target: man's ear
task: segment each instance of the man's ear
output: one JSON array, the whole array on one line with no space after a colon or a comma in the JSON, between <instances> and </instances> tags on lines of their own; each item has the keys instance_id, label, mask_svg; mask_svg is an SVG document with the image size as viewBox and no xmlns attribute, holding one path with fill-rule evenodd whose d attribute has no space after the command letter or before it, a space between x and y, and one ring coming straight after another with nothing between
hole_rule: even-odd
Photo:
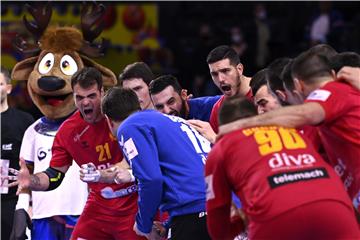
<instances>
[{"instance_id":1,"label":"man's ear","mask_svg":"<svg viewBox=\"0 0 360 240\"><path fill-rule=\"evenodd\" d=\"M304 90L304 85L303 81L299 80L298 78L294 78L294 84L295 90L302 93Z\"/></svg>"},{"instance_id":2,"label":"man's ear","mask_svg":"<svg viewBox=\"0 0 360 240\"><path fill-rule=\"evenodd\" d=\"M186 100L187 100L188 96L187 94L187 90L186 89L182 89L180 95L181 99Z\"/></svg>"},{"instance_id":3,"label":"man's ear","mask_svg":"<svg viewBox=\"0 0 360 240\"><path fill-rule=\"evenodd\" d=\"M236 68L240 75L244 74L243 73L244 68L242 64L240 62L236 67Z\"/></svg>"},{"instance_id":4,"label":"man's ear","mask_svg":"<svg viewBox=\"0 0 360 240\"><path fill-rule=\"evenodd\" d=\"M276 90L275 92L278 97L283 101L286 102L287 98L287 97L285 92L280 90Z\"/></svg>"},{"instance_id":5,"label":"man's ear","mask_svg":"<svg viewBox=\"0 0 360 240\"><path fill-rule=\"evenodd\" d=\"M7 94L10 94L12 90L12 85L10 84L6 84L6 90Z\"/></svg>"}]
</instances>

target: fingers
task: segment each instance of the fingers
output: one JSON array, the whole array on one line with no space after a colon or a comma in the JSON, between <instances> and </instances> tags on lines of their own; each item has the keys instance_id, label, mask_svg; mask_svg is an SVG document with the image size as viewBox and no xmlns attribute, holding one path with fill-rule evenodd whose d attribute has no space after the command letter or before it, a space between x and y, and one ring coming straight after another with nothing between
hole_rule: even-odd
<instances>
[{"instance_id":1,"label":"fingers","mask_svg":"<svg viewBox=\"0 0 360 240\"><path fill-rule=\"evenodd\" d=\"M13 168L9 168L8 170L10 171L8 172L16 176L19 174L19 171Z\"/></svg>"},{"instance_id":2,"label":"fingers","mask_svg":"<svg viewBox=\"0 0 360 240\"><path fill-rule=\"evenodd\" d=\"M11 187L13 187L18 186L19 182L17 181L10 183L6 185L6 186L10 188Z\"/></svg>"},{"instance_id":3,"label":"fingers","mask_svg":"<svg viewBox=\"0 0 360 240\"><path fill-rule=\"evenodd\" d=\"M200 126L198 127L203 126L205 125L203 124L207 122L205 122L200 120L190 119L192 120L187 120L187 124L188 123L191 125L196 126Z\"/></svg>"},{"instance_id":4,"label":"fingers","mask_svg":"<svg viewBox=\"0 0 360 240\"><path fill-rule=\"evenodd\" d=\"M27 169L25 159L21 157L19 161L20 170L21 169L25 169L23 168Z\"/></svg>"}]
</instances>

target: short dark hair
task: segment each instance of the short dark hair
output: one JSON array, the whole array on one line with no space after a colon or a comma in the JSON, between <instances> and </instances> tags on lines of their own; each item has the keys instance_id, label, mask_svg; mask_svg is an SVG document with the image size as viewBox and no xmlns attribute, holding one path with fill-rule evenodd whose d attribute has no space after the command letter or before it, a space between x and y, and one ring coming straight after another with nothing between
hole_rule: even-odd
<instances>
[{"instance_id":1,"label":"short dark hair","mask_svg":"<svg viewBox=\"0 0 360 240\"><path fill-rule=\"evenodd\" d=\"M281 73L286 65L293 59L286 57L281 57L283 58L278 58L271 62L267 67L268 69L274 73L279 77L280 77Z\"/></svg>"},{"instance_id":2,"label":"short dark hair","mask_svg":"<svg viewBox=\"0 0 360 240\"><path fill-rule=\"evenodd\" d=\"M148 65L146 63L142 62L136 62L126 66L122 73L119 76L119 84L122 85L123 81L128 80L134 78L140 78L148 85L155 77L152 71Z\"/></svg>"},{"instance_id":3,"label":"short dark hair","mask_svg":"<svg viewBox=\"0 0 360 240\"><path fill-rule=\"evenodd\" d=\"M308 52L322 55L328 59L329 59L337 54L338 54L336 50L334 48L327 44L318 44L314 46L307 50Z\"/></svg>"},{"instance_id":4,"label":"short dark hair","mask_svg":"<svg viewBox=\"0 0 360 240\"><path fill-rule=\"evenodd\" d=\"M219 125L223 125L232 122L236 120L253 116L257 115L257 110L254 104L244 96L234 95L236 96L229 97L225 99L219 111Z\"/></svg>"},{"instance_id":5,"label":"short dark hair","mask_svg":"<svg viewBox=\"0 0 360 240\"><path fill-rule=\"evenodd\" d=\"M159 77L150 82L149 87L149 91L151 95L157 94L158 93L164 90L166 87L171 86L173 87L176 92L180 95L182 90L182 88L179 83L176 77L175 77L171 75L163 75Z\"/></svg>"},{"instance_id":6,"label":"short dark hair","mask_svg":"<svg viewBox=\"0 0 360 240\"><path fill-rule=\"evenodd\" d=\"M342 52L330 58L330 62L332 69L336 72L338 72L341 68L345 66L354 67L360 67L360 55L354 52Z\"/></svg>"},{"instance_id":7,"label":"short dark hair","mask_svg":"<svg viewBox=\"0 0 360 240\"><path fill-rule=\"evenodd\" d=\"M126 89L119 87L111 87L105 94L102 100L101 107L102 113L107 115L111 119L118 122L125 120L129 116L134 112L141 110L139 101L137 96L134 91L130 89Z\"/></svg>"},{"instance_id":8,"label":"short dark hair","mask_svg":"<svg viewBox=\"0 0 360 240\"><path fill-rule=\"evenodd\" d=\"M293 60L291 60L284 68L280 76L281 79L284 85L288 90L293 91L295 88L295 86L291 71L292 66L293 62Z\"/></svg>"},{"instance_id":9,"label":"short dark hair","mask_svg":"<svg viewBox=\"0 0 360 240\"><path fill-rule=\"evenodd\" d=\"M266 78L268 86L272 92L276 93L277 90L284 91L285 91L283 82L281 78L280 77L281 74L279 75L269 69L269 70L266 74Z\"/></svg>"},{"instance_id":10,"label":"short dark hair","mask_svg":"<svg viewBox=\"0 0 360 240\"><path fill-rule=\"evenodd\" d=\"M4 67L2 65L1 68L1 72L4 76L6 84L10 84L11 80L10 71Z\"/></svg>"},{"instance_id":11,"label":"short dark hair","mask_svg":"<svg viewBox=\"0 0 360 240\"><path fill-rule=\"evenodd\" d=\"M71 79L71 84L72 90L76 84L78 84L83 88L88 88L96 84L97 84L99 90L101 90L103 85L102 75L98 69L91 67L84 67L73 75Z\"/></svg>"},{"instance_id":12,"label":"short dark hair","mask_svg":"<svg viewBox=\"0 0 360 240\"><path fill-rule=\"evenodd\" d=\"M239 64L240 64L240 60L239 56L234 49L229 46L225 45L221 45L213 49L208 55L206 60L208 64L211 64L219 61L225 59L229 59L230 63L230 64L235 66Z\"/></svg>"},{"instance_id":13,"label":"short dark hair","mask_svg":"<svg viewBox=\"0 0 360 240\"><path fill-rule=\"evenodd\" d=\"M317 78L327 76L331 76L331 68L329 60L323 55L315 53L310 51L306 51L301 54L297 57L295 59L292 65L292 70L291 68L292 75L295 79L295 77L307 83L313 83L317 81Z\"/></svg>"},{"instance_id":14,"label":"short dark hair","mask_svg":"<svg viewBox=\"0 0 360 240\"><path fill-rule=\"evenodd\" d=\"M262 86L267 85L266 74L268 71L268 69L266 68L257 72L251 79L250 83L249 83L252 93L253 96L255 96L257 92Z\"/></svg>"}]
</instances>

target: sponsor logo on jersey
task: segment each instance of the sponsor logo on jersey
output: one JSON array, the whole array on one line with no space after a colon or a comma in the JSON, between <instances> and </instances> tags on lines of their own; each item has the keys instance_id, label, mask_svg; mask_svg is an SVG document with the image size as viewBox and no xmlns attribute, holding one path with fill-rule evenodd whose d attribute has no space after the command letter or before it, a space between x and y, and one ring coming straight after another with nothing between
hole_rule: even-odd
<instances>
[{"instance_id":1,"label":"sponsor logo on jersey","mask_svg":"<svg viewBox=\"0 0 360 240\"><path fill-rule=\"evenodd\" d=\"M134 143L132 138L130 138L125 142L123 144L123 150L124 154L128 160L129 161L130 161L139 154L136 147Z\"/></svg>"},{"instance_id":2,"label":"sponsor logo on jersey","mask_svg":"<svg viewBox=\"0 0 360 240\"><path fill-rule=\"evenodd\" d=\"M41 161L45 159L50 151L51 151L51 149L47 149L42 147L40 147L37 152L37 157L39 161Z\"/></svg>"},{"instance_id":3,"label":"sponsor logo on jersey","mask_svg":"<svg viewBox=\"0 0 360 240\"><path fill-rule=\"evenodd\" d=\"M307 96L307 100L311 100L326 101L329 97L331 94L331 92L326 90L325 90L320 89L316 90L310 93L308 97Z\"/></svg>"},{"instance_id":4,"label":"sponsor logo on jersey","mask_svg":"<svg viewBox=\"0 0 360 240\"><path fill-rule=\"evenodd\" d=\"M215 195L213 189L213 175L212 174L205 177L206 189L206 199L207 201L215 198Z\"/></svg>"},{"instance_id":5,"label":"sponsor logo on jersey","mask_svg":"<svg viewBox=\"0 0 360 240\"><path fill-rule=\"evenodd\" d=\"M329 176L325 168L311 168L313 169L308 169L306 170L289 172L281 173L274 175L268 177L268 181L270 185L271 188L275 188L283 185L297 182L302 181L307 181L317 179L325 178L329 178Z\"/></svg>"},{"instance_id":6,"label":"sponsor logo on jersey","mask_svg":"<svg viewBox=\"0 0 360 240\"><path fill-rule=\"evenodd\" d=\"M297 168L308 167L313 165L316 161L314 157L310 154L300 154L296 156L285 153L274 153L272 159L271 157L268 161L269 166L274 170L286 169Z\"/></svg>"},{"instance_id":7,"label":"sponsor logo on jersey","mask_svg":"<svg viewBox=\"0 0 360 240\"><path fill-rule=\"evenodd\" d=\"M10 143L8 144L2 144L2 150L7 151L11 151L12 149L12 145L14 144Z\"/></svg>"},{"instance_id":8,"label":"sponsor logo on jersey","mask_svg":"<svg viewBox=\"0 0 360 240\"><path fill-rule=\"evenodd\" d=\"M80 141L80 137L88 130L90 126L88 124L82 131L74 136L74 142L76 142Z\"/></svg>"}]
</instances>

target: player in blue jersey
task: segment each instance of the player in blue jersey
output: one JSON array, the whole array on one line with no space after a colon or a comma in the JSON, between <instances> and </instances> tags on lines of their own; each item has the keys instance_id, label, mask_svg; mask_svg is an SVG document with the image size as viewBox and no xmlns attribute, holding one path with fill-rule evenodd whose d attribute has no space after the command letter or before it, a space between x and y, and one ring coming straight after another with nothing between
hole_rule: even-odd
<instances>
[{"instance_id":1,"label":"player in blue jersey","mask_svg":"<svg viewBox=\"0 0 360 240\"><path fill-rule=\"evenodd\" d=\"M170 75L164 75L157 78L150 82L149 88L150 94L154 107L159 111L166 114L173 115L181 117L185 119L196 119L204 121L209 121L210 116L213 105L220 99L220 96L216 96L193 98L188 99L187 91L184 89L182 89L178 81L174 76Z\"/></svg>"},{"instance_id":2,"label":"player in blue jersey","mask_svg":"<svg viewBox=\"0 0 360 240\"><path fill-rule=\"evenodd\" d=\"M204 165L207 155L211 148L210 143L191 127L185 123L184 119L175 116L165 115L153 110L141 110L138 100L134 92L130 90L114 87L107 92L102 102L102 110L108 119L109 126L117 137L126 159L129 163L138 182L139 191L138 210L134 227L136 233L149 238L152 230L153 220L157 210L168 211L171 218L171 239L210 239L206 226L205 199Z\"/></svg>"}]
</instances>

